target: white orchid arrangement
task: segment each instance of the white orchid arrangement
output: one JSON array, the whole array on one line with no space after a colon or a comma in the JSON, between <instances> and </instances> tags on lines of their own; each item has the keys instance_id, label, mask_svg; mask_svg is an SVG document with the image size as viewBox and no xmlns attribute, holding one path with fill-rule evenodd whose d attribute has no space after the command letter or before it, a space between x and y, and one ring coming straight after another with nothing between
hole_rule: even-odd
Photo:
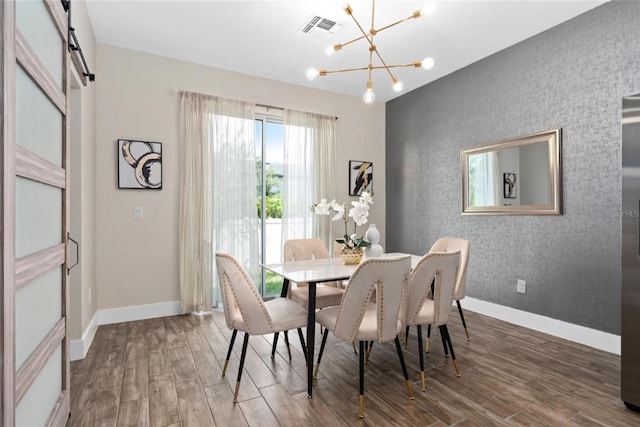
<instances>
[{"instance_id":1,"label":"white orchid arrangement","mask_svg":"<svg viewBox=\"0 0 640 427\"><path fill-rule=\"evenodd\" d=\"M320 202L311 206L311 211L319 215L331 215L333 210L332 221L343 220L345 229L344 237L336 240L337 243L344 244L347 248L369 247L370 243L366 241L363 237L356 234L357 226L361 226L367 222L369 213L369 207L373 202L373 198L371 193L363 191L360 196L358 201L351 202L352 206L347 213L347 203L337 203L335 199L330 202L323 198ZM353 219L354 225L352 234L348 234L348 222Z\"/></svg>"}]
</instances>

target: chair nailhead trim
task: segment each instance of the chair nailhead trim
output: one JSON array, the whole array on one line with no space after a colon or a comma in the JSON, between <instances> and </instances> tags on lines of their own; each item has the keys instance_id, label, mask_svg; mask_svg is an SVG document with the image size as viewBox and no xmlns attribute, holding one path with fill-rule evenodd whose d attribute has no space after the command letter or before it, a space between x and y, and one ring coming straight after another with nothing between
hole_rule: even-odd
<instances>
[{"instance_id":1,"label":"chair nailhead trim","mask_svg":"<svg viewBox=\"0 0 640 427\"><path fill-rule=\"evenodd\" d=\"M245 283L250 285L251 291L258 302L265 317L268 323L270 329L272 333L275 332L272 321L271 317L268 312L264 304L262 297L258 294L257 289L253 284L252 280L247 276L243 268L239 265L235 259L231 257L227 257L230 261L234 263L238 269L238 271L242 273ZM230 286L231 291L233 295L235 303L236 303L240 311L243 318L243 323L247 329L247 333L251 334L251 330L249 326L246 321L246 317L241 307L238 303L238 299L233 287L234 286Z\"/></svg>"}]
</instances>

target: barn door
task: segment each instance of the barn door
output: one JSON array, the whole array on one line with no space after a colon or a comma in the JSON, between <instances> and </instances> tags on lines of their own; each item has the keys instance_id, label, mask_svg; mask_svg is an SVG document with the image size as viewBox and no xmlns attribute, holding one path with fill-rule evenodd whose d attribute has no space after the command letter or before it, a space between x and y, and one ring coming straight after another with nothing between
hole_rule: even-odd
<instances>
[{"instance_id":1,"label":"barn door","mask_svg":"<svg viewBox=\"0 0 640 427\"><path fill-rule=\"evenodd\" d=\"M2 224L1 236L2 264L2 422L5 426L65 425L69 414L69 346L67 336L67 299L66 238L69 210L68 174L69 160L68 116L69 74L67 43L67 18L60 1L18 0L2 2L0 11L2 23L2 51L0 59L3 86L0 95L2 114L2 203L0 213Z\"/></svg>"}]
</instances>

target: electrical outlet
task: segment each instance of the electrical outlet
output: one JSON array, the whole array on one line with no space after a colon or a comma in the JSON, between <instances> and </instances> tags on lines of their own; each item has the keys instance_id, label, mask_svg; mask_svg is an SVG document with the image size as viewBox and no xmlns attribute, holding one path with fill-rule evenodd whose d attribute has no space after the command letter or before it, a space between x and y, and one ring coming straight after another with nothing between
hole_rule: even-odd
<instances>
[{"instance_id":1,"label":"electrical outlet","mask_svg":"<svg viewBox=\"0 0 640 427\"><path fill-rule=\"evenodd\" d=\"M517 292L525 294L526 292L526 281L521 279L518 279L517 282Z\"/></svg>"},{"instance_id":2,"label":"electrical outlet","mask_svg":"<svg viewBox=\"0 0 640 427\"><path fill-rule=\"evenodd\" d=\"M142 219L143 217L143 208L141 207L134 207L133 211L133 215L134 219Z\"/></svg>"}]
</instances>

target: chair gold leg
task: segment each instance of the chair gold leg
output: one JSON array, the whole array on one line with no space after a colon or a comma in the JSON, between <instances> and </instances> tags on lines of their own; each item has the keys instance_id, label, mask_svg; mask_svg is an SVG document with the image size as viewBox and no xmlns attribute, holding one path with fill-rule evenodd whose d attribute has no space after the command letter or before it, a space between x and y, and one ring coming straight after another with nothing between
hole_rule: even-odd
<instances>
[{"instance_id":1,"label":"chair gold leg","mask_svg":"<svg viewBox=\"0 0 640 427\"><path fill-rule=\"evenodd\" d=\"M464 328L467 340L470 341L470 336L467 328L466 327Z\"/></svg>"},{"instance_id":2,"label":"chair gold leg","mask_svg":"<svg viewBox=\"0 0 640 427\"><path fill-rule=\"evenodd\" d=\"M365 396L361 395L359 397L359 418L364 418L364 397Z\"/></svg>"},{"instance_id":3,"label":"chair gold leg","mask_svg":"<svg viewBox=\"0 0 640 427\"><path fill-rule=\"evenodd\" d=\"M224 377L225 376L228 365L229 360L225 360L225 361L222 373L222 377Z\"/></svg>"},{"instance_id":4,"label":"chair gold leg","mask_svg":"<svg viewBox=\"0 0 640 427\"><path fill-rule=\"evenodd\" d=\"M352 342L352 346L353 348L354 354L357 354L357 350L356 349L355 344L356 343Z\"/></svg>"},{"instance_id":5,"label":"chair gold leg","mask_svg":"<svg viewBox=\"0 0 640 427\"><path fill-rule=\"evenodd\" d=\"M429 353L430 351L430 338L427 338L425 342L425 346L426 350L425 353Z\"/></svg>"},{"instance_id":6,"label":"chair gold leg","mask_svg":"<svg viewBox=\"0 0 640 427\"><path fill-rule=\"evenodd\" d=\"M408 388L409 398L410 400L414 400L414 396L412 390L411 382L408 380L406 380L407 390Z\"/></svg>"},{"instance_id":7,"label":"chair gold leg","mask_svg":"<svg viewBox=\"0 0 640 427\"><path fill-rule=\"evenodd\" d=\"M235 388L234 395L233 403L237 403L237 398L239 390L240 385L240 381L237 381L236 384Z\"/></svg>"},{"instance_id":8,"label":"chair gold leg","mask_svg":"<svg viewBox=\"0 0 640 427\"><path fill-rule=\"evenodd\" d=\"M365 362L368 363L369 359L372 349L372 347L374 346L370 345L366 353Z\"/></svg>"},{"instance_id":9,"label":"chair gold leg","mask_svg":"<svg viewBox=\"0 0 640 427\"><path fill-rule=\"evenodd\" d=\"M426 384L425 375L424 371L421 371L421 389L424 393L426 390Z\"/></svg>"},{"instance_id":10,"label":"chair gold leg","mask_svg":"<svg viewBox=\"0 0 640 427\"><path fill-rule=\"evenodd\" d=\"M461 376L459 368L456 360L453 360L453 364L456 371L456 376L459 377Z\"/></svg>"}]
</instances>

